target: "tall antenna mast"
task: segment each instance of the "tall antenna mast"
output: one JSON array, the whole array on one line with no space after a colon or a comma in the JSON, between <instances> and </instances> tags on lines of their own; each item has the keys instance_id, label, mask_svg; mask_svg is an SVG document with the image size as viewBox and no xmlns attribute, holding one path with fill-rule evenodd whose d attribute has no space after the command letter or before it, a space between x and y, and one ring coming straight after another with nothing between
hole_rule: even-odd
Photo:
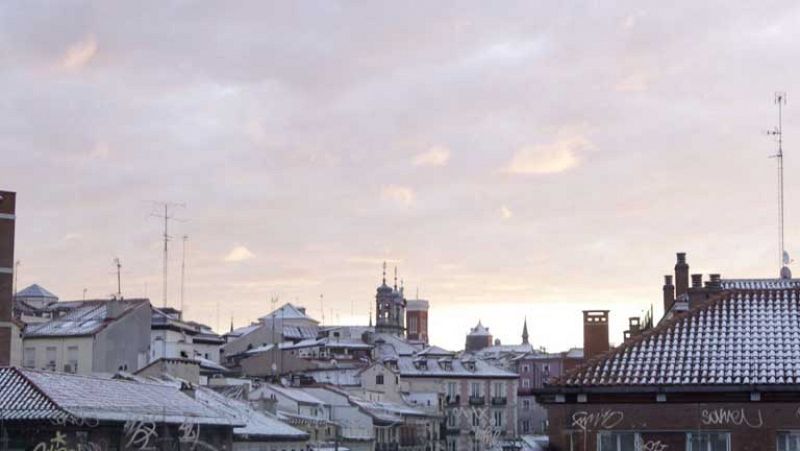
<instances>
[{"instance_id":1,"label":"tall antenna mast","mask_svg":"<svg viewBox=\"0 0 800 451\"><path fill-rule=\"evenodd\" d=\"M323 304L323 300L324 298L323 294L320 294L320 301L322 321L322 325L325 325L324 302Z\"/></svg>"},{"instance_id":2,"label":"tall antenna mast","mask_svg":"<svg viewBox=\"0 0 800 451\"><path fill-rule=\"evenodd\" d=\"M778 215L779 229L778 243L780 278L791 278L791 274L787 266L791 261L785 247L785 236L784 232L785 228L784 177L784 167L782 143L782 108L786 103L786 92L776 92L774 96L774 102L778 107L778 123L777 127L767 133L777 138L777 153L771 157L778 159L779 204L779 211Z\"/></svg>"},{"instance_id":3,"label":"tall antenna mast","mask_svg":"<svg viewBox=\"0 0 800 451\"><path fill-rule=\"evenodd\" d=\"M186 243L188 239L188 235L183 235L182 240L182 252L181 275L180 298L180 302L181 318L183 318L185 313L184 310L184 303L185 281L185 267L186 247Z\"/></svg>"},{"instance_id":4,"label":"tall antenna mast","mask_svg":"<svg viewBox=\"0 0 800 451\"><path fill-rule=\"evenodd\" d=\"M115 258L114 261L116 269L117 281L117 299L121 299L122 298L121 293L121 268L122 266L119 258Z\"/></svg>"},{"instance_id":5,"label":"tall antenna mast","mask_svg":"<svg viewBox=\"0 0 800 451\"><path fill-rule=\"evenodd\" d=\"M169 214L170 207L184 207L186 204L166 202L155 202L159 207L163 207L163 213L152 214L152 215L164 220L163 245L163 267L162 282L163 286L162 301L162 306L167 308L168 298L168 243L171 237L170 237L168 232L169 220L177 220Z\"/></svg>"}]
</instances>

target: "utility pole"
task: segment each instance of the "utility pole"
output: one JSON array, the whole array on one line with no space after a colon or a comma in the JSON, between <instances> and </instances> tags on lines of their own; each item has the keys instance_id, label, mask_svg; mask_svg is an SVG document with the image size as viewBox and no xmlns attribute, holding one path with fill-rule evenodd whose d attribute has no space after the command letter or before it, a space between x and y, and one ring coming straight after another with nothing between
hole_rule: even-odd
<instances>
[{"instance_id":1,"label":"utility pole","mask_svg":"<svg viewBox=\"0 0 800 451\"><path fill-rule=\"evenodd\" d=\"M116 269L117 281L117 299L122 299L121 290L121 268L122 266L119 258L115 258L114 261Z\"/></svg>"},{"instance_id":2,"label":"utility pole","mask_svg":"<svg viewBox=\"0 0 800 451\"><path fill-rule=\"evenodd\" d=\"M185 204L168 202L155 202L159 207L163 207L163 213L155 213L151 215L164 220L163 238L163 267L162 282L163 286L162 301L162 306L167 308L168 300L168 244L170 240L169 232L169 220L178 220L170 215L170 207L185 207Z\"/></svg>"},{"instance_id":3,"label":"utility pole","mask_svg":"<svg viewBox=\"0 0 800 451\"><path fill-rule=\"evenodd\" d=\"M184 303L185 281L185 267L186 247L186 243L188 239L188 235L183 235L182 240L182 254L181 275L180 302L181 318L185 317L184 316Z\"/></svg>"}]
</instances>

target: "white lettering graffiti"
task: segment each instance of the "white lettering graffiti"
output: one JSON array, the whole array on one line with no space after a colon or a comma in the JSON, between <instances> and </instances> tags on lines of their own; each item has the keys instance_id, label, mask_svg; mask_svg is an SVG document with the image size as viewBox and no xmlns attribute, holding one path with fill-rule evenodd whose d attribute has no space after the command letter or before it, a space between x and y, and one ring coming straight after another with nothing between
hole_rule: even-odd
<instances>
[{"instance_id":1,"label":"white lettering graffiti","mask_svg":"<svg viewBox=\"0 0 800 451\"><path fill-rule=\"evenodd\" d=\"M465 423L469 425L471 431L474 435L474 439L484 447L481 449L493 449L498 442L503 432L502 425L495 424L494 420L489 409L485 407L481 408L474 406L469 407L461 407L454 409L454 414L456 418L456 422Z\"/></svg>"},{"instance_id":2,"label":"white lettering graffiti","mask_svg":"<svg viewBox=\"0 0 800 451\"><path fill-rule=\"evenodd\" d=\"M744 408L738 409L728 409L720 408L711 410L703 410L701 413L701 420L704 425L745 425L751 428L761 428L763 425L763 418L760 410L756 410L754 415L748 416Z\"/></svg>"},{"instance_id":3,"label":"white lettering graffiti","mask_svg":"<svg viewBox=\"0 0 800 451\"><path fill-rule=\"evenodd\" d=\"M123 430L124 434L128 439L125 447L133 447L140 450L153 449L154 444L150 441L158 437L155 423L147 421L134 420L130 420L125 423Z\"/></svg>"},{"instance_id":4,"label":"white lettering graffiti","mask_svg":"<svg viewBox=\"0 0 800 451\"><path fill-rule=\"evenodd\" d=\"M63 426L67 425L69 426L82 427L93 428L99 426L99 420L92 418L80 418L70 414L64 415L50 420L51 424L55 426Z\"/></svg>"},{"instance_id":5,"label":"white lettering graffiti","mask_svg":"<svg viewBox=\"0 0 800 451\"><path fill-rule=\"evenodd\" d=\"M668 445L664 444L659 439L658 441L651 440L649 441L643 442L639 448L640 451L664 451L668 449Z\"/></svg>"},{"instance_id":6,"label":"white lettering graffiti","mask_svg":"<svg viewBox=\"0 0 800 451\"><path fill-rule=\"evenodd\" d=\"M56 431L55 436L48 441L44 441L39 443L34 447L33 451L103 451L108 448L95 442L77 443L74 448L69 448L67 441L67 435L60 431Z\"/></svg>"},{"instance_id":7,"label":"white lettering graffiti","mask_svg":"<svg viewBox=\"0 0 800 451\"><path fill-rule=\"evenodd\" d=\"M624 414L620 411L603 409L599 412L591 413L584 411L575 412L572 416L572 426L580 429L584 431L595 429L612 429L621 423L624 418Z\"/></svg>"}]
</instances>

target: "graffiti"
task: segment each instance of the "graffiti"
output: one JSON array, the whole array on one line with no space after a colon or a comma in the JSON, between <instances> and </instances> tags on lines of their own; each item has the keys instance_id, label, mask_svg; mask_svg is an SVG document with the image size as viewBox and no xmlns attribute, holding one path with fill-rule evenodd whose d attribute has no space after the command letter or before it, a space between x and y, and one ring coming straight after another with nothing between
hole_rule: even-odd
<instances>
[{"instance_id":1,"label":"graffiti","mask_svg":"<svg viewBox=\"0 0 800 451\"><path fill-rule=\"evenodd\" d=\"M60 431L56 431L55 436L48 441L44 441L37 444L33 449L33 451L105 451L107 447L95 442L77 443L74 448L73 448L68 445L67 439L67 435Z\"/></svg>"},{"instance_id":2,"label":"graffiti","mask_svg":"<svg viewBox=\"0 0 800 451\"><path fill-rule=\"evenodd\" d=\"M200 431L200 423L184 423L179 426L179 442L183 444L189 444L193 449L196 445L199 439Z\"/></svg>"},{"instance_id":3,"label":"graffiti","mask_svg":"<svg viewBox=\"0 0 800 451\"><path fill-rule=\"evenodd\" d=\"M483 445L483 449L492 449L498 444L503 432L502 425L496 424L491 415L490 409L472 406L467 408L461 407L454 409L454 414L458 423L461 418L461 423L465 423L469 424L470 430L474 435L475 440L479 443Z\"/></svg>"},{"instance_id":4,"label":"graffiti","mask_svg":"<svg viewBox=\"0 0 800 451\"><path fill-rule=\"evenodd\" d=\"M664 451L668 449L668 445L663 443L659 440L650 440L643 443L638 447L639 451Z\"/></svg>"},{"instance_id":5,"label":"graffiti","mask_svg":"<svg viewBox=\"0 0 800 451\"><path fill-rule=\"evenodd\" d=\"M67 414L50 420L51 424L55 426L69 426L80 427L93 428L99 426L99 420L92 418L83 418L77 417L71 414Z\"/></svg>"},{"instance_id":6,"label":"graffiti","mask_svg":"<svg viewBox=\"0 0 800 451\"><path fill-rule=\"evenodd\" d=\"M624 419L624 415L621 411L617 411L604 409L599 412L593 413L589 413L585 411L581 411L573 413L572 418L572 426L580 429L584 431L595 429L612 429L621 423Z\"/></svg>"},{"instance_id":7,"label":"graffiti","mask_svg":"<svg viewBox=\"0 0 800 451\"><path fill-rule=\"evenodd\" d=\"M755 416L748 416L744 408L738 409L730 409L720 408L712 410L703 410L701 413L701 420L704 425L745 425L751 428L761 428L763 425L763 418L760 410L756 410Z\"/></svg>"},{"instance_id":8,"label":"graffiti","mask_svg":"<svg viewBox=\"0 0 800 451\"><path fill-rule=\"evenodd\" d=\"M128 420L123 427L124 436L128 438L125 448L135 448L140 450L153 449L155 440L158 436L155 423L147 421L135 420Z\"/></svg>"}]
</instances>

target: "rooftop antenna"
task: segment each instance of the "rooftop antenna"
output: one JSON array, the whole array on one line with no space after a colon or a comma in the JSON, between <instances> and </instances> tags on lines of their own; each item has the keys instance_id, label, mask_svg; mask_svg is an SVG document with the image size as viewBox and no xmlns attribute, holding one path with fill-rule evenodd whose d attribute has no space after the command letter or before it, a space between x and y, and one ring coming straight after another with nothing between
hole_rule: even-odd
<instances>
[{"instance_id":1,"label":"rooftop antenna","mask_svg":"<svg viewBox=\"0 0 800 451\"><path fill-rule=\"evenodd\" d=\"M164 223L163 242L163 270L162 279L163 286L162 301L163 307L167 307L168 299L168 243L171 238L168 233L169 220L177 220L176 218L170 215L170 207L185 207L186 204L169 202L153 202L159 207L163 207L163 213L154 213L150 215L163 219ZM216 325L219 330L219 318Z\"/></svg>"},{"instance_id":2,"label":"rooftop antenna","mask_svg":"<svg viewBox=\"0 0 800 451\"><path fill-rule=\"evenodd\" d=\"M18 280L19 268L21 263L19 259L15 261L14 269L13 290L14 298L16 298L16 296L18 288Z\"/></svg>"},{"instance_id":3,"label":"rooftop antenna","mask_svg":"<svg viewBox=\"0 0 800 451\"><path fill-rule=\"evenodd\" d=\"M122 299L121 292L121 268L122 266L119 258L115 258L114 263L116 268L117 282L117 299Z\"/></svg>"},{"instance_id":4,"label":"rooftop antenna","mask_svg":"<svg viewBox=\"0 0 800 451\"><path fill-rule=\"evenodd\" d=\"M181 275L180 297L180 301L181 319L184 315L184 304L185 282L185 267L186 247L186 243L188 239L188 235L183 235L182 240L182 252Z\"/></svg>"},{"instance_id":5,"label":"rooftop antenna","mask_svg":"<svg viewBox=\"0 0 800 451\"><path fill-rule=\"evenodd\" d=\"M320 294L320 302L322 321L322 325L325 325L325 321L324 306L323 301L324 297L323 294Z\"/></svg>"},{"instance_id":6,"label":"rooftop antenna","mask_svg":"<svg viewBox=\"0 0 800 451\"><path fill-rule=\"evenodd\" d=\"M785 247L784 222L785 215L784 192L784 167L782 143L782 108L786 103L786 92L776 92L774 95L774 102L778 107L778 125L767 133L777 138L777 153L771 157L778 159L779 204L779 214L778 218L779 226L779 233L778 242L780 277L783 279L791 278L791 273L787 265L791 263L791 259Z\"/></svg>"}]
</instances>

